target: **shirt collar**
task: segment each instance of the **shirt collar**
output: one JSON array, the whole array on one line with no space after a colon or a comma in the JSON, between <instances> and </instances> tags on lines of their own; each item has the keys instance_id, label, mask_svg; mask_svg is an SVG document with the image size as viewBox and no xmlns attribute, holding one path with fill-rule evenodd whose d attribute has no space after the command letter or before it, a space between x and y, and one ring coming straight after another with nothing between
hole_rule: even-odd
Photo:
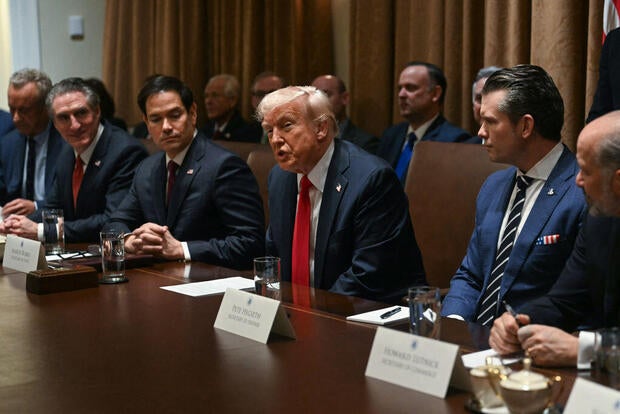
<instances>
[{"instance_id":1,"label":"shirt collar","mask_svg":"<svg viewBox=\"0 0 620 414\"><path fill-rule=\"evenodd\" d=\"M191 145L197 134L197 130L195 129L193 134L192 139L188 145L179 153L173 158L170 158L167 153L165 156L166 160L166 167L171 159L172 160L179 166L182 166L185 157Z\"/></svg>"},{"instance_id":2,"label":"shirt collar","mask_svg":"<svg viewBox=\"0 0 620 414\"><path fill-rule=\"evenodd\" d=\"M333 139L325 153L322 157L307 175L308 178L315 188L319 190L322 194L324 187L325 183L329 166L331 162L333 156L335 144ZM300 181L304 174L297 174L297 178L298 188L299 190Z\"/></svg>"},{"instance_id":3,"label":"shirt collar","mask_svg":"<svg viewBox=\"0 0 620 414\"><path fill-rule=\"evenodd\" d=\"M547 180L553 169L557 163L561 156L563 151L563 144L559 141L545 156L534 165L531 169L524 173L517 169L518 172L517 175L526 175L529 177L536 179Z\"/></svg>"},{"instance_id":4,"label":"shirt collar","mask_svg":"<svg viewBox=\"0 0 620 414\"><path fill-rule=\"evenodd\" d=\"M423 124L421 126L414 130L410 124L407 131L407 136L412 132L414 132L418 140L420 140L425 134L429 128L432 123L438 118L439 114L439 113L432 118Z\"/></svg>"},{"instance_id":5,"label":"shirt collar","mask_svg":"<svg viewBox=\"0 0 620 414\"><path fill-rule=\"evenodd\" d=\"M95 137L91 143L87 148L80 156L82 163L86 166L88 165L93 153L96 146L104 130L104 126L100 123ZM79 155L74 151L75 158Z\"/></svg>"}]
</instances>

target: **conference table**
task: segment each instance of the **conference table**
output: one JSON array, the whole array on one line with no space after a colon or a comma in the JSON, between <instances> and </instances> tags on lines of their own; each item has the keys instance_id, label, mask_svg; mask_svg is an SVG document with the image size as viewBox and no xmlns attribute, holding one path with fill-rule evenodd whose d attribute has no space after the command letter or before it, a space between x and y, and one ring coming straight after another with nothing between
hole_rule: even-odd
<instances>
[{"instance_id":1,"label":"conference table","mask_svg":"<svg viewBox=\"0 0 620 414\"><path fill-rule=\"evenodd\" d=\"M227 269L202 263L153 262L126 271L129 282L45 295L27 293L25 273L0 268L0 412L56 413L89 412L195 412L218 413L258 412L333 413L462 413L469 398L468 393L450 388L445 400L365 376L365 369L377 326L346 321L345 316L385 307L380 303L309 288L311 303L305 306L293 304L290 284L282 283L282 302L297 336L294 340L273 334L265 345L212 327L223 295L192 297L160 289L164 286L235 276L252 277L250 272ZM442 339L460 345L464 353L485 348L488 332L485 328L445 318L442 322ZM577 373L570 368L552 371L563 376L565 384L560 403L565 403Z\"/></svg>"}]
</instances>

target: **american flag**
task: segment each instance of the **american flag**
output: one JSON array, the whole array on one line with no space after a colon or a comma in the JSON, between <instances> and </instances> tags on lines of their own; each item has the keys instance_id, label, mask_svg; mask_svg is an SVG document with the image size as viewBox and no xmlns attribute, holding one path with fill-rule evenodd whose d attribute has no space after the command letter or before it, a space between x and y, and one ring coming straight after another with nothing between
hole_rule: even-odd
<instances>
[{"instance_id":1,"label":"american flag","mask_svg":"<svg viewBox=\"0 0 620 414\"><path fill-rule=\"evenodd\" d=\"M536 241L536 245L544 245L555 244L559 242L560 240L560 235L558 234L554 234L552 235L548 235L539 237Z\"/></svg>"},{"instance_id":2,"label":"american flag","mask_svg":"<svg viewBox=\"0 0 620 414\"><path fill-rule=\"evenodd\" d=\"M605 0L604 4L603 15L603 43L607 33L612 30L620 26L620 0Z\"/></svg>"}]
</instances>

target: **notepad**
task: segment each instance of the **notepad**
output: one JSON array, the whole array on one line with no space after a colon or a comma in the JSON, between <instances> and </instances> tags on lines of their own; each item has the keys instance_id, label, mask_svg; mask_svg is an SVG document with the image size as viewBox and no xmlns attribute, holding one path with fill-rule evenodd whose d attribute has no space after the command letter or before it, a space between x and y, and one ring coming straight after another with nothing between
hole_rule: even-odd
<instances>
[{"instance_id":1,"label":"notepad","mask_svg":"<svg viewBox=\"0 0 620 414\"><path fill-rule=\"evenodd\" d=\"M199 282L167 286L161 286L162 289L195 297L200 296L224 293L227 288L240 289L238 290L251 289L255 289L255 283L253 280L238 276L221 279Z\"/></svg>"},{"instance_id":2,"label":"notepad","mask_svg":"<svg viewBox=\"0 0 620 414\"><path fill-rule=\"evenodd\" d=\"M396 306L389 307L359 314L348 316L346 319L350 321L367 323L379 325L395 325L407 322L409 319L409 307L400 306L401 310L388 318L382 319L380 316L398 307Z\"/></svg>"}]
</instances>

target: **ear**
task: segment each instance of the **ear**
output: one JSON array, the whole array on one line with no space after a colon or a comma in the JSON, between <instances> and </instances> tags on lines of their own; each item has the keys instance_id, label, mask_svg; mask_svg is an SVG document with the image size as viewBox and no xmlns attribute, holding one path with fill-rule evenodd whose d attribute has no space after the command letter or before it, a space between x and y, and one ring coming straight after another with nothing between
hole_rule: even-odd
<instances>
[{"instance_id":1,"label":"ear","mask_svg":"<svg viewBox=\"0 0 620 414\"><path fill-rule=\"evenodd\" d=\"M612 189L613 193L616 197L620 198L620 169L618 169L613 173L612 180Z\"/></svg>"},{"instance_id":2,"label":"ear","mask_svg":"<svg viewBox=\"0 0 620 414\"><path fill-rule=\"evenodd\" d=\"M317 122L316 127L316 132L317 140L320 142L324 141L327 138L329 129L329 119L327 119Z\"/></svg>"},{"instance_id":3,"label":"ear","mask_svg":"<svg viewBox=\"0 0 620 414\"><path fill-rule=\"evenodd\" d=\"M191 106L188 114L194 127L196 126L197 118L197 107L195 102L193 102Z\"/></svg>"},{"instance_id":4,"label":"ear","mask_svg":"<svg viewBox=\"0 0 620 414\"><path fill-rule=\"evenodd\" d=\"M432 101L436 103L438 103L443 92L442 88L440 85L436 85L431 88Z\"/></svg>"},{"instance_id":5,"label":"ear","mask_svg":"<svg viewBox=\"0 0 620 414\"><path fill-rule=\"evenodd\" d=\"M533 117L529 114L524 114L517 125L517 131L521 136L521 137L526 139L531 137L534 132L534 125L535 123Z\"/></svg>"},{"instance_id":6,"label":"ear","mask_svg":"<svg viewBox=\"0 0 620 414\"><path fill-rule=\"evenodd\" d=\"M348 91L346 91L341 94L341 96L342 102L344 106L348 106L350 100L350 96Z\"/></svg>"}]
</instances>

